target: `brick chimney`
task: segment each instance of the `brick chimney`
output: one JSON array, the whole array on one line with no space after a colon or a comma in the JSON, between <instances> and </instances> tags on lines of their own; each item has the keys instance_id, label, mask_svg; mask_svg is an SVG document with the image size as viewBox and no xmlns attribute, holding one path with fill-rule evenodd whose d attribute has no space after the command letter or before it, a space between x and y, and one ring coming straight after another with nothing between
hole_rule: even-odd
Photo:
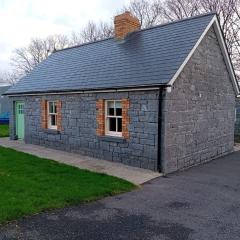
<instances>
[{"instance_id":1,"label":"brick chimney","mask_svg":"<svg viewBox=\"0 0 240 240\"><path fill-rule=\"evenodd\" d=\"M115 32L115 38L119 40L123 40L127 35L127 34L135 31L140 29L140 24L139 19L131 15L132 14L128 11L125 12L125 13L118 15L114 18Z\"/></svg>"}]
</instances>

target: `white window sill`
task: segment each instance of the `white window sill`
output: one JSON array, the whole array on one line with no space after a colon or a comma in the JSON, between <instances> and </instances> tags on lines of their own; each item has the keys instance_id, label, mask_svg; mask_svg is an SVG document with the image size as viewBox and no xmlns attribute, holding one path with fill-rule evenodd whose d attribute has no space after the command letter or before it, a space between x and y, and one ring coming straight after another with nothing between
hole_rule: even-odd
<instances>
[{"instance_id":1,"label":"white window sill","mask_svg":"<svg viewBox=\"0 0 240 240\"><path fill-rule=\"evenodd\" d=\"M57 126L49 126L48 129L51 130L57 130Z\"/></svg>"},{"instance_id":2,"label":"white window sill","mask_svg":"<svg viewBox=\"0 0 240 240\"><path fill-rule=\"evenodd\" d=\"M122 138L122 133L113 132L109 131L104 131L106 132L105 135L111 137L117 137Z\"/></svg>"}]
</instances>

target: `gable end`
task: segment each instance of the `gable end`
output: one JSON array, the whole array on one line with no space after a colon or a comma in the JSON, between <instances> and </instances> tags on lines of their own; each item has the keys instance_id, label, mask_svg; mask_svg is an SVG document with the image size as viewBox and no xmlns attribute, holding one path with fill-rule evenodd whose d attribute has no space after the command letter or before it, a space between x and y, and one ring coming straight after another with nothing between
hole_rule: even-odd
<instances>
[{"instance_id":1,"label":"gable end","mask_svg":"<svg viewBox=\"0 0 240 240\"><path fill-rule=\"evenodd\" d=\"M207 27L197 42L194 47L190 52L178 70L170 81L169 84L172 86L192 56L206 35L212 26L214 28L217 38L223 57L231 80L232 81L236 96L240 94L239 88L236 77L233 67L226 45L221 29L219 22L216 15L215 15L212 20Z\"/></svg>"}]
</instances>

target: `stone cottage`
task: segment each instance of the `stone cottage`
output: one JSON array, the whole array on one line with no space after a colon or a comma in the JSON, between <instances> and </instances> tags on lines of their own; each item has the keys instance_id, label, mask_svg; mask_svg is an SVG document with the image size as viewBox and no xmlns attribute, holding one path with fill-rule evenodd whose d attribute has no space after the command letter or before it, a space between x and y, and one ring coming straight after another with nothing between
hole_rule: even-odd
<instances>
[{"instance_id":1,"label":"stone cottage","mask_svg":"<svg viewBox=\"0 0 240 240\"><path fill-rule=\"evenodd\" d=\"M202 15L146 29L140 30L139 20L127 12L115 17L115 37L57 51L40 64L7 92L11 100L11 139L23 138L25 142L78 153L98 158L162 172L166 174L181 169L205 162L231 152L234 144L235 97L239 92L234 72L216 14Z\"/></svg>"}]
</instances>

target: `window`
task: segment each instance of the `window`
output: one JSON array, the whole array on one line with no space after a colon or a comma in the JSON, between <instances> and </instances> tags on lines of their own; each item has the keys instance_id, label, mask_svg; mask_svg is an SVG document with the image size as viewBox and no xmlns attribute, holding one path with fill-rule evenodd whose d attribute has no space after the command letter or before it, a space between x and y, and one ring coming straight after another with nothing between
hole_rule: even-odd
<instances>
[{"instance_id":1,"label":"window","mask_svg":"<svg viewBox=\"0 0 240 240\"><path fill-rule=\"evenodd\" d=\"M48 102L48 128L51 129L57 129L57 103L52 101L50 102Z\"/></svg>"},{"instance_id":2,"label":"window","mask_svg":"<svg viewBox=\"0 0 240 240\"><path fill-rule=\"evenodd\" d=\"M106 135L114 136L118 136L121 137L122 135L122 105L121 101L110 100L111 101L107 100L109 101L106 101L106 108L105 112L106 124Z\"/></svg>"},{"instance_id":3,"label":"window","mask_svg":"<svg viewBox=\"0 0 240 240\"><path fill-rule=\"evenodd\" d=\"M17 107L18 114L24 114L24 105L22 104L18 104L18 109Z\"/></svg>"}]
</instances>

